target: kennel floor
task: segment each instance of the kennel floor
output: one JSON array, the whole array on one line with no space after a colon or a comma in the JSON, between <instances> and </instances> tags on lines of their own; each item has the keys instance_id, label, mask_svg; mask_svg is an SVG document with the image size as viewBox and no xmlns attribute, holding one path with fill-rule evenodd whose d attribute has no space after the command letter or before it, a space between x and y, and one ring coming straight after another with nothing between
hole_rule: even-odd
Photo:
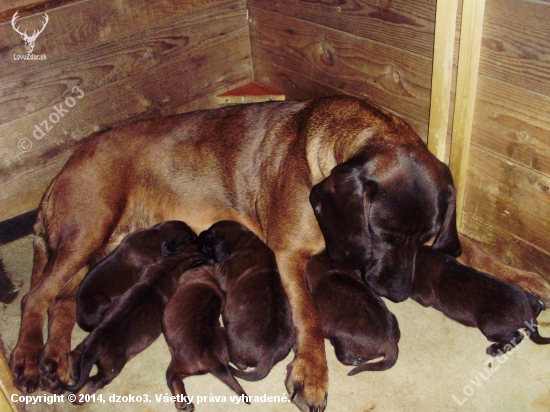
<instances>
[{"instance_id":1,"label":"kennel floor","mask_svg":"<svg viewBox=\"0 0 550 412\"><path fill-rule=\"evenodd\" d=\"M389 308L398 318L401 334L399 359L392 369L381 372L365 372L352 377L346 375L350 369L337 361L332 346L326 341L330 385L327 412L380 412L499 411L546 412L550 410L550 346L538 346L526 338L510 355L491 359L492 367L486 366L489 359L484 350L490 344L477 329L465 327L448 319L436 310L422 307L412 300L397 304L386 301ZM20 411L36 412L45 411L95 412L136 411L140 412L177 410L171 402L157 401L158 396L170 395L165 379L165 371L170 359L170 354L162 335L154 344L130 361L115 380L97 393L103 400L77 406L67 402L66 395L63 402L27 404L14 403ZM236 401L230 389L211 375L192 377L184 380L188 394L195 397L196 412L260 412L297 412L297 408L290 403L282 401L288 398L284 384L286 366L292 359L292 353L286 360L276 365L266 379L259 382L240 381L252 401L250 406ZM29 288L32 263L32 239L24 238L0 247L0 255L13 280L21 289L15 301L0 308L0 335L3 353L7 359L16 342L19 328L21 299ZM539 315L540 334L550 337L550 310ZM87 335L75 325L72 339L74 347ZM49 395L43 391L38 391L32 395ZM197 396L202 396L203 402L197 403ZM10 397L19 395L11 390ZM9 383L3 386L10 392Z\"/></svg>"}]
</instances>

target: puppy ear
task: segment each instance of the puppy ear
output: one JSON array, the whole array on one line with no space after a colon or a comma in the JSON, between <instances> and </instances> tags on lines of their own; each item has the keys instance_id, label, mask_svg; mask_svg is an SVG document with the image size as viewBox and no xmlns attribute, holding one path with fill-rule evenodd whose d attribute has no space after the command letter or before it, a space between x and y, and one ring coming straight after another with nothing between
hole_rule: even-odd
<instances>
[{"instance_id":1,"label":"puppy ear","mask_svg":"<svg viewBox=\"0 0 550 412\"><path fill-rule=\"evenodd\" d=\"M462 252L462 249L458 235L456 223L456 198L454 186L450 183L448 186L444 216L441 228L432 247L433 250L448 254L454 257L460 256Z\"/></svg>"},{"instance_id":2,"label":"puppy ear","mask_svg":"<svg viewBox=\"0 0 550 412\"><path fill-rule=\"evenodd\" d=\"M353 159L341 164L332 169L330 176L313 187L309 198L326 244L327 252L334 261L345 266L357 268L366 266L372 257L368 220L369 207L377 185L365 178L364 162L358 162Z\"/></svg>"}]
</instances>

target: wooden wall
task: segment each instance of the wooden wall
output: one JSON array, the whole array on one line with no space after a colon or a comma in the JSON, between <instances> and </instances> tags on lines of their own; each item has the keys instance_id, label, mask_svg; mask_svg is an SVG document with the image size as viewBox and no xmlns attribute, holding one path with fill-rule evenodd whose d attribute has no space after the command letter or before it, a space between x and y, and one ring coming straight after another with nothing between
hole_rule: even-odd
<instances>
[{"instance_id":1,"label":"wooden wall","mask_svg":"<svg viewBox=\"0 0 550 412\"><path fill-rule=\"evenodd\" d=\"M550 137L550 3L541 1L513 0L487 0L486 5L480 68L463 218L461 232L481 242L483 247L505 263L538 272L550 280ZM337 0L249 0L251 27L251 48L256 80L286 93L288 99L302 99L340 93L353 94L385 107L408 120L422 138L426 139L428 127L436 0ZM457 62L461 7L459 2L455 56Z\"/></svg>"},{"instance_id":2,"label":"wooden wall","mask_svg":"<svg viewBox=\"0 0 550 412\"><path fill-rule=\"evenodd\" d=\"M242 0L196 0L183 2L175 0L123 0L55 1L12 0L0 4L0 221L36 208L44 190L82 140L94 132L130 120L216 106L215 95L232 87L247 83L253 79L246 2ZM45 61L26 61L14 59L14 55L26 54L23 41L12 28L10 22L15 10L19 10L21 29L30 32L42 25L44 10L49 14L49 23L37 39L33 54L47 56ZM45 131L45 120L51 130ZM41 128L44 133L37 132L36 127Z\"/></svg>"}]
</instances>

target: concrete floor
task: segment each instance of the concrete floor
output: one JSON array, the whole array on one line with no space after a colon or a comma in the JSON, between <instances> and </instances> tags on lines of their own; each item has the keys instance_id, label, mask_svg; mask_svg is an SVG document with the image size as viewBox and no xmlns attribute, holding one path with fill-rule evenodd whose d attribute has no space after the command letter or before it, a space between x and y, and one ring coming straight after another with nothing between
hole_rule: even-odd
<instances>
[{"instance_id":1,"label":"concrete floor","mask_svg":"<svg viewBox=\"0 0 550 412\"><path fill-rule=\"evenodd\" d=\"M410 300L399 304L388 303L389 309L397 316L401 331L399 360L392 369L382 372L367 372L351 377L345 376L350 368L340 364L335 358L333 349L327 341L327 352L330 374L330 386L327 411L348 412L385 411L462 411L550 411L550 346L539 346L526 339L509 355L491 360L484 352L489 343L477 329L464 327L448 319L436 310L424 308ZM120 375L109 385L96 394L103 396L104 403L97 402L79 406L59 402L49 405L43 402L27 406L26 411L165 411L176 410L171 403L157 402L156 396L169 394L164 375L171 356L164 340L161 336L153 345L128 363ZM195 402L196 411L294 412L298 409L289 402L261 402L262 395L283 397L286 393L284 383L286 365L292 360L290 355L287 360L276 365L267 378L259 382L241 382L248 395L260 398L249 406L232 402L230 397L235 395L224 385L211 375L186 379L188 395L205 397L202 403ZM32 259L31 239L25 238L2 247L0 254L15 283L21 286L19 297L12 303L0 308L0 334L8 357L16 342L20 319L20 301L29 288ZM114 395L125 396L148 396L150 402L144 403L111 402ZM550 336L550 310L539 315L540 333L544 336ZM74 347L86 335L76 327L72 337ZM492 368L487 367L487 361L491 361Z\"/></svg>"}]
</instances>

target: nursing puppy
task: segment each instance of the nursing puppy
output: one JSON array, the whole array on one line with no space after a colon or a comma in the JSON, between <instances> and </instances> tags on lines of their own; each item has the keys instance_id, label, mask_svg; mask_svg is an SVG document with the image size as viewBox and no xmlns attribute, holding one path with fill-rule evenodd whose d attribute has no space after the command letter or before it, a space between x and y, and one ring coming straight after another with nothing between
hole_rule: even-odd
<instances>
[{"instance_id":1,"label":"nursing puppy","mask_svg":"<svg viewBox=\"0 0 550 412\"><path fill-rule=\"evenodd\" d=\"M536 318L545 307L544 303L532 294L515 285L503 281L497 278L464 265L447 255L422 246L418 252L411 298L426 307L431 306L440 311L450 318L464 325L479 328L489 341L496 342L487 348L487 354L498 356L510 350L522 340L523 336L518 330L524 328L532 341L538 344L549 344L550 339L539 336Z\"/></svg>"},{"instance_id":2,"label":"nursing puppy","mask_svg":"<svg viewBox=\"0 0 550 412\"><path fill-rule=\"evenodd\" d=\"M69 361L76 383L66 389L77 394L92 394L109 383L117 376L128 361L155 341L162 331L162 317L165 306L177 289L179 276L187 269L202 262L195 245L189 245L182 253L168 257L145 268L140 280L112 303L103 320L69 355ZM90 378L89 374L94 364L98 364L98 373Z\"/></svg>"},{"instance_id":3,"label":"nursing puppy","mask_svg":"<svg viewBox=\"0 0 550 412\"><path fill-rule=\"evenodd\" d=\"M390 368L397 362L400 334L397 319L387 308L382 299L371 290L366 284L361 281L359 271L341 266L334 262L325 251L309 259L306 270L308 286L320 316L325 338L329 339L334 348L338 360L343 364L357 366L347 374L351 376L364 371L382 371ZM384 358L377 362L367 362L380 357Z\"/></svg>"},{"instance_id":4,"label":"nursing puppy","mask_svg":"<svg viewBox=\"0 0 550 412\"><path fill-rule=\"evenodd\" d=\"M90 332L99 325L105 313L113 301L125 292L138 281L143 268L171 255L178 253L196 241L197 237L186 223L179 221L167 221L156 225L148 229L140 229L126 236L115 250L101 261L86 275L79 288L76 299L77 305L77 323L83 330Z\"/></svg>"},{"instance_id":5,"label":"nursing puppy","mask_svg":"<svg viewBox=\"0 0 550 412\"><path fill-rule=\"evenodd\" d=\"M218 285L214 277L214 267L205 265L186 272L182 278L183 282L165 308L162 323L163 332L170 349L172 359L166 373L167 384L174 396L181 395L180 400L175 403L178 410L194 411L194 406L192 402L187 403L184 399L187 395L184 384L183 379L189 376L211 373L227 385L237 394L247 396L244 390L233 376L229 366L229 356L227 348L225 329L220 325L219 318L225 299L223 292Z\"/></svg>"},{"instance_id":6,"label":"nursing puppy","mask_svg":"<svg viewBox=\"0 0 550 412\"><path fill-rule=\"evenodd\" d=\"M239 223L231 221L220 221L199 235L199 244L203 253L216 261L216 278L222 290L226 292L226 301L222 315L227 332L230 361L240 369L255 367L254 371L233 370L234 376L250 381L261 380L267 375L273 366L287 356L294 342L293 327L289 302L282 285L274 253L260 238Z\"/></svg>"}]
</instances>

